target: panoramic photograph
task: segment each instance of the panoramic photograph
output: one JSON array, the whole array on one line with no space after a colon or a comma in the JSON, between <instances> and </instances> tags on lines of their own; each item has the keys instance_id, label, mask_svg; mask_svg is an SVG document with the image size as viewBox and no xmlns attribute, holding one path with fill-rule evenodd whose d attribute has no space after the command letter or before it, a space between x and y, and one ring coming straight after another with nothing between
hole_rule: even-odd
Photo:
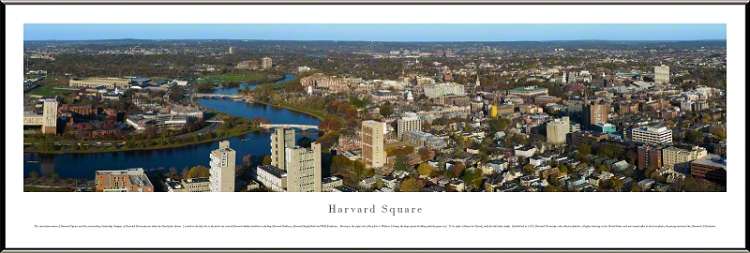
<instances>
[{"instance_id":1,"label":"panoramic photograph","mask_svg":"<svg viewBox=\"0 0 750 253\"><path fill-rule=\"evenodd\" d=\"M24 192L725 192L727 188L726 26L722 24L24 24L23 164Z\"/></svg>"}]
</instances>

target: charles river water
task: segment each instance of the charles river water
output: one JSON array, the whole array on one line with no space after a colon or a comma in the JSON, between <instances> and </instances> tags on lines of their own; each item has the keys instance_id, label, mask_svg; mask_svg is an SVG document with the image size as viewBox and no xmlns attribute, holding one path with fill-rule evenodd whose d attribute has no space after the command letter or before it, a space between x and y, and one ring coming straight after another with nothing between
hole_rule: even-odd
<instances>
[{"instance_id":1,"label":"charles river water","mask_svg":"<svg viewBox=\"0 0 750 253\"><path fill-rule=\"evenodd\" d=\"M96 170L111 169L143 168L148 171L169 169L174 167L177 171L197 165L209 166L209 151L218 148L218 141L208 143L192 145L177 148L143 151L130 151L84 154L50 154L24 153L24 176L26 177L34 170L42 176L56 175L65 178L93 179ZM275 124L303 124L318 125L319 121L314 117L288 110L260 104L253 104L227 99L201 99L197 101L203 107L235 116L251 119L261 117ZM230 138L231 147L237 151L237 164L241 164L243 156L249 154L256 160L263 156L270 153L270 132L263 131ZM255 84L244 83L238 88L224 88L216 89L214 93L235 94L242 88L253 89ZM317 131L310 130L297 134L298 138L306 137L312 139L317 139L318 135ZM286 74L278 83L294 79L294 75Z\"/></svg>"}]
</instances>

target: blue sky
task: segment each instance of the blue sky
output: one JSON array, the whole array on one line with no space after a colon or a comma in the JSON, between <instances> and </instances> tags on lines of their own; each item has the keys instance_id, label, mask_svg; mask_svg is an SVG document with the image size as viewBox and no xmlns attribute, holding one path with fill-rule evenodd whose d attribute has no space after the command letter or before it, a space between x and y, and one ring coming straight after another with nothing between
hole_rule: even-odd
<instances>
[{"instance_id":1,"label":"blue sky","mask_svg":"<svg viewBox=\"0 0 750 253\"><path fill-rule=\"evenodd\" d=\"M24 28L24 40L87 40L110 39L225 39L284 40L337 40L360 41L537 41L560 40L703 40L726 39L726 29L724 24L26 24Z\"/></svg>"}]
</instances>

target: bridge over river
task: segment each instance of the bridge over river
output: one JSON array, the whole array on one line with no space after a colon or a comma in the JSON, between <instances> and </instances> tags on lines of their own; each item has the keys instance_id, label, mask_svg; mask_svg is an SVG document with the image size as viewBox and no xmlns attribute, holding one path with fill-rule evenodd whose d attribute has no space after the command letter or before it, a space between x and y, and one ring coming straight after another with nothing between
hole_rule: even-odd
<instances>
[{"instance_id":1,"label":"bridge over river","mask_svg":"<svg viewBox=\"0 0 750 253\"><path fill-rule=\"evenodd\" d=\"M223 94L203 93L196 93L192 96L195 98L206 98L225 99L233 99L237 100L243 98L243 96L236 94Z\"/></svg>"},{"instance_id":2,"label":"bridge over river","mask_svg":"<svg viewBox=\"0 0 750 253\"><path fill-rule=\"evenodd\" d=\"M304 130L313 129L317 130L320 128L316 125L295 124L267 124L263 123L259 125L262 128L268 129L275 128L292 128Z\"/></svg>"}]
</instances>

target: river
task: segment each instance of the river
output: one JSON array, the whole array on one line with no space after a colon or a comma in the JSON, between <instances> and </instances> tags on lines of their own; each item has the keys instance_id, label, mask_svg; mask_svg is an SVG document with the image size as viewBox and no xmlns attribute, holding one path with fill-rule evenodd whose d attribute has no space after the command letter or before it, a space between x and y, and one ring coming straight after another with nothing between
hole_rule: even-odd
<instances>
[{"instance_id":1,"label":"river","mask_svg":"<svg viewBox=\"0 0 750 253\"><path fill-rule=\"evenodd\" d=\"M56 175L63 178L93 179L96 170L111 169L143 168L149 171L174 168L179 171L184 168L199 165L209 166L209 151L218 148L218 141L209 143L199 144L176 148L146 151L131 151L85 154L46 154L24 153L24 176L26 177L34 170L42 176ZM205 107L231 115L250 119L261 117L278 124L311 124L318 125L319 121L311 116L283 109L261 104L252 104L226 99L201 99L196 102ZM241 164L242 157L249 154L255 159L270 153L270 132L261 132L230 138L230 146L237 151L237 164ZM317 139L318 135L317 131L309 131L297 135L298 138L306 137L312 139ZM239 88L223 88L215 91L224 94L233 94L238 92ZM277 82L283 82L294 79L294 75L288 74ZM241 88L254 88L255 84L243 84Z\"/></svg>"}]
</instances>

